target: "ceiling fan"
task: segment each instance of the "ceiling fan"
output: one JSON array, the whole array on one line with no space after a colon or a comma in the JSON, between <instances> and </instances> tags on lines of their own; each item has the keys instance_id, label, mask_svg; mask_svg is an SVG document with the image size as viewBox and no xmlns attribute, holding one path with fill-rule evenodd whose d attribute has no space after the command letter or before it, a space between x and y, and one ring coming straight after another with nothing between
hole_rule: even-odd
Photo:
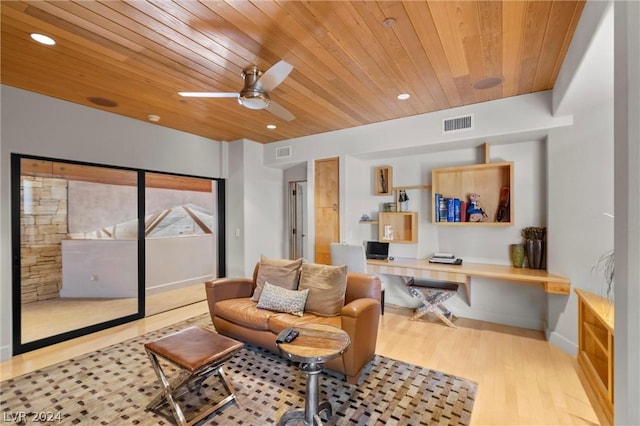
<instances>
[{"instance_id":1,"label":"ceiling fan","mask_svg":"<svg viewBox=\"0 0 640 426\"><path fill-rule=\"evenodd\" d=\"M255 66L246 67L241 74L244 80L244 86L240 93L228 92L179 92L180 96L189 97L230 98L237 98L239 104L247 108L256 110L265 109L280 118L286 121L291 121L296 117L284 107L270 99L268 92L277 87L289 74L292 70L293 66L283 60L281 60L263 73Z\"/></svg>"}]
</instances>

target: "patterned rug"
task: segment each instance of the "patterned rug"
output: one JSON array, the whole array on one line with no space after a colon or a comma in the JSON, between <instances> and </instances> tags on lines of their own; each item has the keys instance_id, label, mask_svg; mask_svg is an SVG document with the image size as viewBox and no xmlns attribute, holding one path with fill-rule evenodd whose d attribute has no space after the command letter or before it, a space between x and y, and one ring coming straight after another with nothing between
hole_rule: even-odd
<instances>
[{"instance_id":1,"label":"patterned rug","mask_svg":"<svg viewBox=\"0 0 640 426\"><path fill-rule=\"evenodd\" d=\"M146 403L161 390L159 384L143 348L143 344L191 325L199 325L213 330L209 317L205 314L184 322L0 383L2 423L26 424L99 425L170 425L175 423L168 410L156 412L145 411ZM477 385L465 379L377 355L366 367L358 386L348 385L339 374L324 371L320 376L321 400L331 401L334 414L325 425L469 425ZM275 354L247 344L225 366L225 373L235 389L240 404L229 403L224 410L205 419L201 424L214 425L265 425L276 424L281 415L291 408L304 407L305 378L296 365ZM201 394L189 393L180 400L188 419L197 414L198 408L222 398L218 391L222 387L215 375L204 381ZM170 377L178 371L164 363L163 367Z\"/></svg>"}]
</instances>

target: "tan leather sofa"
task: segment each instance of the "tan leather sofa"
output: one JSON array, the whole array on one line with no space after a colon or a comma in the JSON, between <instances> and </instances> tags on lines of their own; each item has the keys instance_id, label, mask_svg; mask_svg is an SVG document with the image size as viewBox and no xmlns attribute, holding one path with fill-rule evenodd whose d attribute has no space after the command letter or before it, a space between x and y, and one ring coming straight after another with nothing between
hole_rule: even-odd
<instances>
[{"instance_id":1,"label":"tan leather sofa","mask_svg":"<svg viewBox=\"0 0 640 426\"><path fill-rule=\"evenodd\" d=\"M351 340L351 345L343 355L326 363L325 368L344 374L348 382L353 384L357 383L361 370L374 356L375 352L380 314L381 282L377 276L348 272L344 305L339 316L325 317L306 312L301 317L286 313L280 313L256 308L257 303L251 300L256 283L259 265L257 265L252 278L223 278L207 282L205 286L210 314L214 325L218 333L277 352L276 335L286 327L314 323L329 324L340 328L347 332Z\"/></svg>"}]
</instances>

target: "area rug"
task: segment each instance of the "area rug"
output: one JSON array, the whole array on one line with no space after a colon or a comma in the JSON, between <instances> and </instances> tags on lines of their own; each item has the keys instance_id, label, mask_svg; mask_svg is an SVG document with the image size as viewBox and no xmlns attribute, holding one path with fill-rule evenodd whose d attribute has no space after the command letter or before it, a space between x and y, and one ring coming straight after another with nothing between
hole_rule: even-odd
<instances>
[{"instance_id":1,"label":"area rug","mask_svg":"<svg viewBox=\"0 0 640 426\"><path fill-rule=\"evenodd\" d=\"M0 383L2 423L26 424L99 425L170 425L175 423L168 410L145 411L146 403L161 390L159 384L142 345L194 324L213 330L209 316L205 314L184 322ZM467 425L470 421L477 385L465 379L377 355L366 367L358 385L349 385L339 373L323 372L320 377L321 400L330 400L334 414L324 425ZM224 410L205 419L200 424L215 425L276 425L281 415L291 408L304 407L305 379L297 365L273 353L247 344L225 367L225 374L233 385L239 403L228 404ZM190 393L180 401L188 418L198 413L198 408L222 398L218 392L222 387L214 375L203 384L201 394ZM177 370L169 365L162 364L169 374L177 374Z\"/></svg>"}]
</instances>

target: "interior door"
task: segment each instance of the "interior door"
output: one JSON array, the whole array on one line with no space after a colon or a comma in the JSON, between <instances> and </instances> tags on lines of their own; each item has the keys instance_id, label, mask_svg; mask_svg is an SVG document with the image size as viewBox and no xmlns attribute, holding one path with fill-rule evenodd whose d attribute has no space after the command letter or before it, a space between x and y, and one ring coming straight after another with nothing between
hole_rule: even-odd
<instances>
[{"instance_id":1,"label":"interior door","mask_svg":"<svg viewBox=\"0 0 640 426\"><path fill-rule=\"evenodd\" d=\"M292 259L304 258L306 254L305 251L305 240L307 232L307 215L306 211L307 189L307 181L295 181L289 183L289 229L288 233L289 239L289 258Z\"/></svg>"},{"instance_id":2,"label":"interior door","mask_svg":"<svg viewBox=\"0 0 640 426\"><path fill-rule=\"evenodd\" d=\"M315 247L315 263L331 264L330 249L330 242L339 242L339 158L328 158L315 161Z\"/></svg>"}]
</instances>

